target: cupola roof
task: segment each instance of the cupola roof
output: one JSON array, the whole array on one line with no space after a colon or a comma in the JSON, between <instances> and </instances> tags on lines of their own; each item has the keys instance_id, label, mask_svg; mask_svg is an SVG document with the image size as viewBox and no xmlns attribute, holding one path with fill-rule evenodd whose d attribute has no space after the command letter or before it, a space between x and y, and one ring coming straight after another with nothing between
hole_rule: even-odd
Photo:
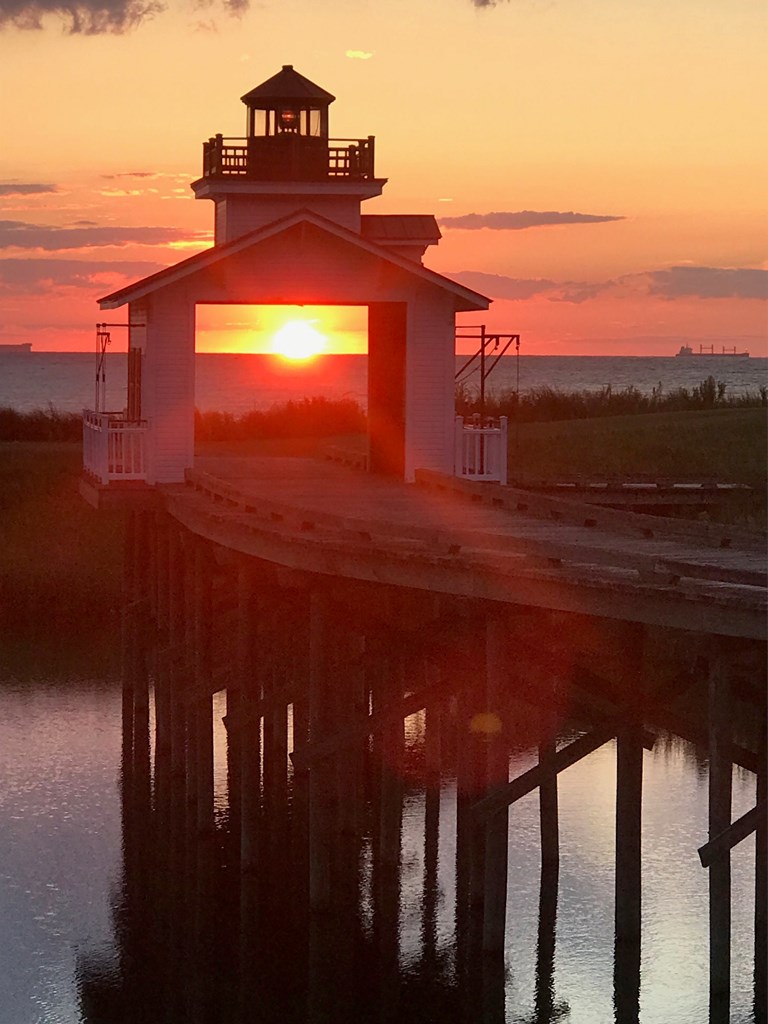
<instances>
[{"instance_id":1,"label":"cupola roof","mask_svg":"<svg viewBox=\"0 0 768 1024\"><path fill-rule=\"evenodd\" d=\"M292 65L287 64L276 74L241 97L242 101L250 107L260 107L264 104L269 105L276 100L298 100L312 103L313 106L326 106L335 100L334 96L294 70Z\"/></svg>"}]
</instances>

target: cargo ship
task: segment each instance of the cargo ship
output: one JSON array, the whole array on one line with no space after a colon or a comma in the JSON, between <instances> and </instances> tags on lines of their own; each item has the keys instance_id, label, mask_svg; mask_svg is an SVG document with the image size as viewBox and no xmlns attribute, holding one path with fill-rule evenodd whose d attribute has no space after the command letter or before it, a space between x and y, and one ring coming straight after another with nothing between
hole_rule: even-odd
<instances>
[{"instance_id":1,"label":"cargo ship","mask_svg":"<svg viewBox=\"0 0 768 1024\"><path fill-rule=\"evenodd\" d=\"M22 354L29 354L32 349L32 343L26 343L8 344L0 343L0 355L13 354L13 355Z\"/></svg>"},{"instance_id":2,"label":"cargo ship","mask_svg":"<svg viewBox=\"0 0 768 1024\"><path fill-rule=\"evenodd\" d=\"M730 348L722 347L720 351L715 351L713 345L706 346L702 345L699 346L699 352L694 352L692 346L682 345L676 355L676 357L697 357L701 356L706 357L725 358L749 358L749 351L737 351L735 347Z\"/></svg>"}]
</instances>

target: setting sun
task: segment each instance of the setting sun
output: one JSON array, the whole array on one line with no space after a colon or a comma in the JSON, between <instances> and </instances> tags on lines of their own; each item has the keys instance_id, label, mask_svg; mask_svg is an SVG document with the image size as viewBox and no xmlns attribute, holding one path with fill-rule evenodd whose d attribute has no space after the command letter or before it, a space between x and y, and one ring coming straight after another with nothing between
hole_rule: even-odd
<instances>
[{"instance_id":1,"label":"setting sun","mask_svg":"<svg viewBox=\"0 0 768 1024\"><path fill-rule=\"evenodd\" d=\"M328 339L309 322L304 320L294 320L285 324L272 336L271 349L273 353L291 360L303 360L311 358L325 351Z\"/></svg>"}]
</instances>

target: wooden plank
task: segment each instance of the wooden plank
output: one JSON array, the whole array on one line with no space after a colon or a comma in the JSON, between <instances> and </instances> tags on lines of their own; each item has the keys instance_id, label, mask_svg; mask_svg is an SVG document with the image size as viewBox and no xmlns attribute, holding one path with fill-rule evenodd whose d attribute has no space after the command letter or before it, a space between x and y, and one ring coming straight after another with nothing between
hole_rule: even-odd
<instances>
[{"instance_id":1,"label":"wooden plank","mask_svg":"<svg viewBox=\"0 0 768 1024\"><path fill-rule=\"evenodd\" d=\"M764 800L734 821L725 829L697 850L703 867L710 867L714 862L755 831L760 820L764 818L768 808Z\"/></svg>"},{"instance_id":2,"label":"wooden plank","mask_svg":"<svg viewBox=\"0 0 768 1024\"><path fill-rule=\"evenodd\" d=\"M763 640L768 634L764 595L750 587L745 593L716 584L700 584L695 590L683 592L657 584L629 583L625 576L598 575L587 568L579 572L556 574L521 566L511 573L508 567L481 566L457 559L359 547L344 542L309 541L305 534L282 535L233 513L212 514L209 502L192 493L166 493L166 499L172 515L191 530L215 542L260 559L301 570L461 596L521 604L691 630Z\"/></svg>"},{"instance_id":3,"label":"wooden plank","mask_svg":"<svg viewBox=\"0 0 768 1024\"><path fill-rule=\"evenodd\" d=\"M475 803L472 808L472 812L478 819L502 812L509 806L538 787L543 779L551 773L559 773L596 750L615 737L622 723L614 722L604 724L582 736L557 752L546 767L538 764L504 786Z\"/></svg>"}]
</instances>

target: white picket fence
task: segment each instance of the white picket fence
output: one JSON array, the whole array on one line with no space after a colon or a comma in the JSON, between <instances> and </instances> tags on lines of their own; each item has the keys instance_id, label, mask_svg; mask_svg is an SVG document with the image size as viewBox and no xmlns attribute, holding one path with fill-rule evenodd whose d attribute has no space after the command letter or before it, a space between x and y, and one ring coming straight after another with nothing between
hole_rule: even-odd
<instances>
[{"instance_id":1,"label":"white picket fence","mask_svg":"<svg viewBox=\"0 0 768 1024\"><path fill-rule=\"evenodd\" d=\"M508 451L508 424L507 417L500 417L497 426L470 422L465 423L463 417L457 416L455 422L455 475L466 479L507 483Z\"/></svg>"},{"instance_id":2,"label":"white picket fence","mask_svg":"<svg viewBox=\"0 0 768 1024\"><path fill-rule=\"evenodd\" d=\"M121 413L83 410L83 459L84 469L104 485L112 481L133 481L146 479L146 456L145 447L146 425L144 421L135 422L127 421Z\"/></svg>"}]
</instances>

